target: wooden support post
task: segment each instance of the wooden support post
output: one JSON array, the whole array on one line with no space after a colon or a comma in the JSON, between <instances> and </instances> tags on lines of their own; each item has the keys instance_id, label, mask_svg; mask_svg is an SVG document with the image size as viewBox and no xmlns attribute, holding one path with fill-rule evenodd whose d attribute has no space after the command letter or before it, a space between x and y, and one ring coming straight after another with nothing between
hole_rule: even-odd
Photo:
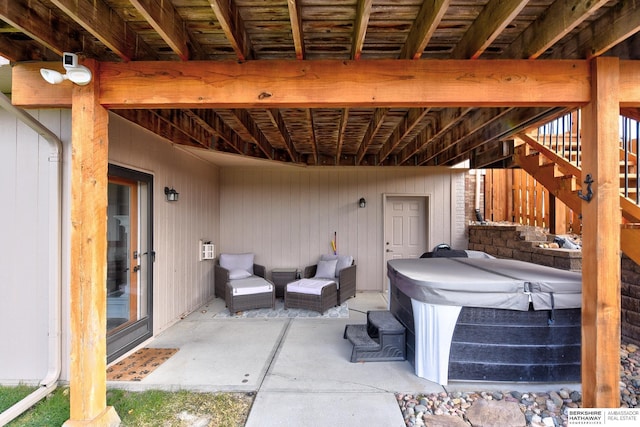
<instances>
[{"instance_id":1,"label":"wooden support post","mask_svg":"<svg viewBox=\"0 0 640 427\"><path fill-rule=\"evenodd\" d=\"M582 161L583 179L590 173L593 179L593 197L590 202L582 201L583 226L582 295L582 379L583 407L618 408L620 403L619 382L620 308L620 226L619 165L619 59L611 57L598 57L591 62L592 100L583 110L582 128L583 132ZM582 193L587 194L586 185L582 183Z\"/></svg>"},{"instance_id":2,"label":"wooden support post","mask_svg":"<svg viewBox=\"0 0 640 427\"><path fill-rule=\"evenodd\" d=\"M99 80L95 79L86 86L74 86L72 98L71 215L70 325L71 333L70 378L70 418L64 426L117 426L121 422L113 407L106 407L106 239L108 171L108 112L98 103ZM94 60L84 64L92 68L95 77L97 64Z\"/></svg>"}]
</instances>

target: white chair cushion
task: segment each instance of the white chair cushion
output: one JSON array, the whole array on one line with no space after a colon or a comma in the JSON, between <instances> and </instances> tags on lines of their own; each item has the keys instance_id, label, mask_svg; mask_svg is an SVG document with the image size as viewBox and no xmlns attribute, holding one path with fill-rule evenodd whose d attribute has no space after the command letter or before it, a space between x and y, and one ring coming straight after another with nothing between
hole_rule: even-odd
<instances>
[{"instance_id":1,"label":"white chair cushion","mask_svg":"<svg viewBox=\"0 0 640 427\"><path fill-rule=\"evenodd\" d=\"M336 268L335 272L334 277L338 277L340 271L345 268L351 266L353 262L353 257L349 255L322 254L320 260L337 260Z\"/></svg>"},{"instance_id":2,"label":"white chair cushion","mask_svg":"<svg viewBox=\"0 0 640 427\"><path fill-rule=\"evenodd\" d=\"M247 278L252 276L252 274L246 270L240 269L229 270L229 279L231 280L235 280Z\"/></svg>"},{"instance_id":3,"label":"white chair cushion","mask_svg":"<svg viewBox=\"0 0 640 427\"><path fill-rule=\"evenodd\" d=\"M230 271L235 270L244 270L250 273L250 275L253 275L254 253L232 254L228 254L222 253L219 259L220 266Z\"/></svg>"},{"instance_id":4,"label":"white chair cushion","mask_svg":"<svg viewBox=\"0 0 640 427\"><path fill-rule=\"evenodd\" d=\"M337 259L332 260L320 260L317 265L316 271L315 278L320 278L331 279L335 277L336 266L337 264Z\"/></svg>"},{"instance_id":5,"label":"white chair cushion","mask_svg":"<svg viewBox=\"0 0 640 427\"><path fill-rule=\"evenodd\" d=\"M321 295L322 289L324 287L336 283L336 282L332 280L320 279L301 279L294 282L287 284L286 288L286 292L290 292L307 294L316 295Z\"/></svg>"},{"instance_id":6,"label":"white chair cushion","mask_svg":"<svg viewBox=\"0 0 640 427\"><path fill-rule=\"evenodd\" d=\"M236 296L239 295L249 295L261 293L273 292L273 285L265 279L258 276L253 276L248 278L235 280L229 283L232 289L232 295Z\"/></svg>"}]
</instances>

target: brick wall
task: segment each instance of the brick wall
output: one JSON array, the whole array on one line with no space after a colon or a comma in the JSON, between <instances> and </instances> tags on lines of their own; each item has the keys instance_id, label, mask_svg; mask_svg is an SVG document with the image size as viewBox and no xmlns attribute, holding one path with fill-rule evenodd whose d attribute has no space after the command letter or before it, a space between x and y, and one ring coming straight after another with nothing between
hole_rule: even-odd
<instances>
[{"instance_id":1,"label":"brick wall","mask_svg":"<svg viewBox=\"0 0 640 427\"><path fill-rule=\"evenodd\" d=\"M580 250L543 248L539 245L553 241L554 236L546 234L536 227L515 225L492 224L490 225L469 225L469 249L486 252L499 258L510 258L572 271L581 271L582 255ZM621 260L621 331L622 339L626 342L640 345L640 266L624 255Z\"/></svg>"}]
</instances>

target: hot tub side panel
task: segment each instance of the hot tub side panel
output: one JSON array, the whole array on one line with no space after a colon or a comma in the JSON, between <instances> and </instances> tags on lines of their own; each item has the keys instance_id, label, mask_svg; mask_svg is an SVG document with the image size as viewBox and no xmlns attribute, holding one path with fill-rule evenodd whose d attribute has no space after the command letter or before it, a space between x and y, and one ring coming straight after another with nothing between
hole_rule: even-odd
<instances>
[{"instance_id":1,"label":"hot tub side panel","mask_svg":"<svg viewBox=\"0 0 640 427\"><path fill-rule=\"evenodd\" d=\"M411 299L405 294L400 291L397 287L392 285L390 288L390 310L392 313L400 322L404 326L406 330L405 340L406 344L406 358L415 369L415 329L413 311Z\"/></svg>"},{"instance_id":2,"label":"hot tub side panel","mask_svg":"<svg viewBox=\"0 0 640 427\"><path fill-rule=\"evenodd\" d=\"M581 382L581 309L554 310L552 319L552 311L517 311L498 309L463 307L457 321L452 340L449 362L449 380L515 381L528 382Z\"/></svg>"},{"instance_id":3,"label":"hot tub side panel","mask_svg":"<svg viewBox=\"0 0 640 427\"><path fill-rule=\"evenodd\" d=\"M534 382L581 382L581 309L566 309L550 311L520 311L485 308L463 307L457 321L451 345L448 374L450 380L511 381ZM415 327L411 299L392 284L390 288L390 310L406 329L407 360L415 367Z\"/></svg>"}]
</instances>

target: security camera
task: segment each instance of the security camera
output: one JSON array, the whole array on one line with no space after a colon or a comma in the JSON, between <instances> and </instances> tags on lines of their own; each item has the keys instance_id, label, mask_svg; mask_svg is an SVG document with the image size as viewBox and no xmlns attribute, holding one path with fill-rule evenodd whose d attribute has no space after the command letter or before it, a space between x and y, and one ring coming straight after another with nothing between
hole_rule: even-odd
<instances>
[{"instance_id":1,"label":"security camera","mask_svg":"<svg viewBox=\"0 0 640 427\"><path fill-rule=\"evenodd\" d=\"M72 53L64 52L63 55L63 67L67 70L78 68L78 57L76 54Z\"/></svg>"},{"instance_id":2,"label":"security camera","mask_svg":"<svg viewBox=\"0 0 640 427\"><path fill-rule=\"evenodd\" d=\"M45 69L44 68L40 70L42 76L49 84L59 84L66 80L69 80L74 83L80 85L86 85L92 80L92 74L90 69L82 65L78 65L78 56L72 53L64 52L63 55L63 66L67 72L63 74L55 70Z\"/></svg>"}]
</instances>

